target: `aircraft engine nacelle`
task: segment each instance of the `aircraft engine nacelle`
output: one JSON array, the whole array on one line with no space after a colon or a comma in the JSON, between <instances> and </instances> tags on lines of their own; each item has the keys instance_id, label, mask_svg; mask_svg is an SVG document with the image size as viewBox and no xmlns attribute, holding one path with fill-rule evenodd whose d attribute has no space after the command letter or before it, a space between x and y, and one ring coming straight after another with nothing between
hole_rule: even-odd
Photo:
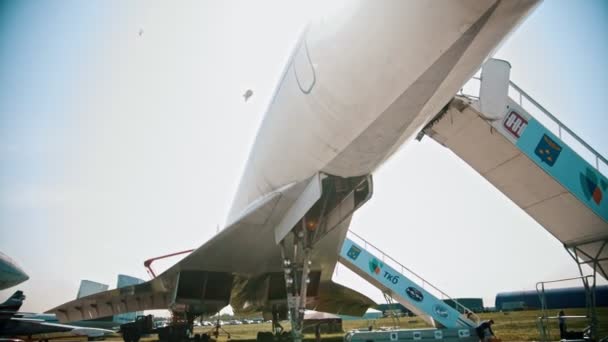
<instances>
[{"instance_id":1,"label":"aircraft engine nacelle","mask_svg":"<svg viewBox=\"0 0 608 342\"><path fill-rule=\"evenodd\" d=\"M178 275L174 299L170 306L173 311L180 312L187 312L191 314L200 314L219 311L220 309L229 304L233 278L232 274L221 272L214 272L195 270L181 270Z\"/></svg>"}]
</instances>

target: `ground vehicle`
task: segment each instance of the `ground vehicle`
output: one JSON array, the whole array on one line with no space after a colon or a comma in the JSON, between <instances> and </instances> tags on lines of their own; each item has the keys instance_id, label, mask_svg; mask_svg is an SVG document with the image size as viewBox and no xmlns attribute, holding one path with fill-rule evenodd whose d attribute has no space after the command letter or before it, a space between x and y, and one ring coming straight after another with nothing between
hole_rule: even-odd
<instances>
[{"instance_id":1,"label":"ground vehicle","mask_svg":"<svg viewBox=\"0 0 608 342\"><path fill-rule=\"evenodd\" d=\"M138 316L135 321L123 324L120 327L120 331L122 335L125 342L138 342L142 335L150 334L150 333L154 332L153 316L151 314L146 316Z\"/></svg>"}]
</instances>

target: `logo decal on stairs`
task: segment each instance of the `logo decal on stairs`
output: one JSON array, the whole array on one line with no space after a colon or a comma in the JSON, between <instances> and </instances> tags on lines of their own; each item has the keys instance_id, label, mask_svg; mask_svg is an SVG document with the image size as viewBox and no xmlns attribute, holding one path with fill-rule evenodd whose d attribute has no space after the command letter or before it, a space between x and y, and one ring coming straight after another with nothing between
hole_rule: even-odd
<instances>
[{"instance_id":1,"label":"logo decal on stairs","mask_svg":"<svg viewBox=\"0 0 608 342\"><path fill-rule=\"evenodd\" d=\"M603 198L603 192L607 190L608 184L604 179L600 179L596 173L592 169L587 168L585 173L580 173L580 182L585 196L588 201L593 200L599 206Z\"/></svg>"},{"instance_id":2,"label":"logo decal on stairs","mask_svg":"<svg viewBox=\"0 0 608 342\"><path fill-rule=\"evenodd\" d=\"M360 249L354 245L351 245L351 246L348 252L347 251L347 256L353 260L356 260L360 254L361 253L361 249Z\"/></svg>"},{"instance_id":3,"label":"logo decal on stairs","mask_svg":"<svg viewBox=\"0 0 608 342\"><path fill-rule=\"evenodd\" d=\"M383 268L384 265L381 262L374 258L372 258L369 262L369 266L370 272L374 273L375 274L380 274L381 268Z\"/></svg>"},{"instance_id":4,"label":"logo decal on stairs","mask_svg":"<svg viewBox=\"0 0 608 342\"><path fill-rule=\"evenodd\" d=\"M535 154L540 158L542 162L544 162L550 166L553 166L557 160L563 148L547 135L544 134L537 146L535 150Z\"/></svg>"},{"instance_id":5,"label":"logo decal on stairs","mask_svg":"<svg viewBox=\"0 0 608 342\"><path fill-rule=\"evenodd\" d=\"M447 318L449 314L447 308L441 305L435 305L433 308L433 309L438 316L445 318Z\"/></svg>"},{"instance_id":6,"label":"logo decal on stairs","mask_svg":"<svg viewBox=\"0 0 608 342\"><path fill-rule=\"evenodd\" d=\"M421 291L413 287L407 287L405 291L408 296L415 301L419 302L423 301L424 297Z\"/></svg>"},{"instance_id":7,"label":"logo decal on stairs","mask_svg":"<svg viewBox=\"0 0 608 342\"><path fill-rule=\"evenodd\" d=\"M524 117L517 113L512 110L507 116L506 114L503 124L504 128L518 140L529 123Z\"/></svg>"}]
</instances>

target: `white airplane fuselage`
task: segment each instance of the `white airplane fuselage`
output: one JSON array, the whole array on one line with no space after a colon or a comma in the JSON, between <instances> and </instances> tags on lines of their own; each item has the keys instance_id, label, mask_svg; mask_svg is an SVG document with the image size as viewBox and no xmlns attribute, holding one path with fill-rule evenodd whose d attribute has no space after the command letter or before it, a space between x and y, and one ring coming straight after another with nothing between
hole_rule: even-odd
<instances>
[{"instance_id":1,"label":"white airplane fuselage","mask_svg":"<svg viewBox=\"0 0 608 342\"><path fill-rule=\"evenodd\" d=\"M373 188L370 174L444 108L463 85L525 17L538 5L537 1L518 0L504 1L454 0L444 1L409 0L405 1L349 1L338 11L312 22L301 36L287 64L259 129L236 194L224 229L182 260L149 282L131 287L131 292L114 290L75 300L52 309L62 321L81 320L120 313L121 303L127 303L134 311L167 308L196 314L213 313L229 303L236 312L267 312L286 310L288 294L299 294L308 309L353 315L362 314L373 301L330 280L338 260L338 251L346 235L353 213L370 198ZM287 267L303 274L305 266L310 273L299 280L311 280L309 285L302 284L297 292L287 280ZM195 295L189 292L202 283L211 285Z\"/></svg>"},{"instance_id":2,"label":"white airplane fuselage","mask_svg":"<svg viewBox=\"0 0 608 342\"><path fill-rule=\"evenodd\" d=\"M506 37L539 2L533 1L484 1L459 0L455 1L418 1L350 2L338 13L312 22L299 41L286 68L258 132L228 218L228 225L244 215L255 201L289 184L302 181L319 172L342 177L349 177L369 174L391 155L402 143L412 137L441 110Z\"/></svg>"}]
</instances>

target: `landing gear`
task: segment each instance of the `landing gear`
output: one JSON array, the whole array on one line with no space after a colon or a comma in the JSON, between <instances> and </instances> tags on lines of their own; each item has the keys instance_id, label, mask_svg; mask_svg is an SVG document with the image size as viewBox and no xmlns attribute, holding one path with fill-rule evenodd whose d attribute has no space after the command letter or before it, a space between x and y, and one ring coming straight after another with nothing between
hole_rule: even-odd
<instances>
[{"instance_id":1,"label":"landing gear","mask_svg":"<svg viewBox=\"0 0 608 342\"><path fill-rule=\"evenodd\" d=\"M193 340L192 336L193 328L193 322L196 315L189 313L181 313L173 312L172 317L172 321L170 325L165 327L155 329L158 335L159 341L166 342L181 342ZM200 335L198 339L200 340Z\"/></svg>"},{"instance_id":2,"label":"landing gear","mask_svg":"<svg viewBox=\"0 0 608 342\"><path fill-rule=\"evenodd\" d=\"M307 291L308 285L310 281L309 277L311 261L312 245L316 224L307 223L305 217L301 220L302 225L293 230L293 248L290 256L285 245L285 240L281 244L281 249L287 294L288 313L292 328L291 333L294 342L300 342L303 338L303 326L306 307Z\"/></svg>"},{"instance_id":3,"label":"landing gear","mask_svg":"<svg viewBox=\"0 0 608 342\"><path fill-rule=\"evenodd\" d=\"M280 319L285 317L285 307L282 305L276 305L276 304L272 306L272 312L271 320L272 324L271 331L258 332L257 337L257 342L286 342L291 340L291 336L289 332L285 331L284 327L280 323Z\"/></svg>"},{"instance_id":4,"label":"landing gear","mask_svg":"<svg viewBox=\"0 0 608 342\"><path fill-rule=\"evenodd\" d=\"M284 332L284 328L282 326L279 322L279 313L278 309L274 306L272 313L272 332L275 336L279 336Z\"/></svg>"},{"instance_id":5,"label":"landing gear","mask_svg":"<svg viewBox=\"0 0 608 342\"><path fill-rule=\"evenodd\" d=\"M166 342L181 342L190 340L190 332L186 325L172 325L157 329L159 341Z\"/></svg>"},{"instance_id":6,"label":"landing gear","mask_svg":"<svg viewBox=\"0 0 608 342\"><path fill-rule=\"evenodd\" d=\"M284 227L282 222L275 233L279 231L281 237L280 246L287 301L287 310L291 325L291 336L294 342L301 342L303 338L304 318L309 290L312 298L317 295L320 278L320 271L311 272L313 249L323 238L337 228L346 230L352 213L371 197L371 175L346 178L323 174L317 174L311 180L295 208L284 221L293 226ZM303 216L294 216L301 215L301 211L306 205L311 205ZM293 217L301 217L301 219L292 221ZM315 269L321 265L314 264ZM312 199L317 202L311 203ZM320 193L320 197L315 196Z\"/></svg>"},{"instance_id":7,"label":"landing gear","mask_svg":"<svg viewBox=\"0 0 608 342\"><path fill-rule=\"evenodd\" d=\"M205 334L203 334L203 340L208 340L209 336L213 336L217 341L218 337L222 334L226 335L229 341L231 337L230 333L223 329L220 323L220 319L218 318L214 327L209 331Z\"/></svg>"}]
</instances>

